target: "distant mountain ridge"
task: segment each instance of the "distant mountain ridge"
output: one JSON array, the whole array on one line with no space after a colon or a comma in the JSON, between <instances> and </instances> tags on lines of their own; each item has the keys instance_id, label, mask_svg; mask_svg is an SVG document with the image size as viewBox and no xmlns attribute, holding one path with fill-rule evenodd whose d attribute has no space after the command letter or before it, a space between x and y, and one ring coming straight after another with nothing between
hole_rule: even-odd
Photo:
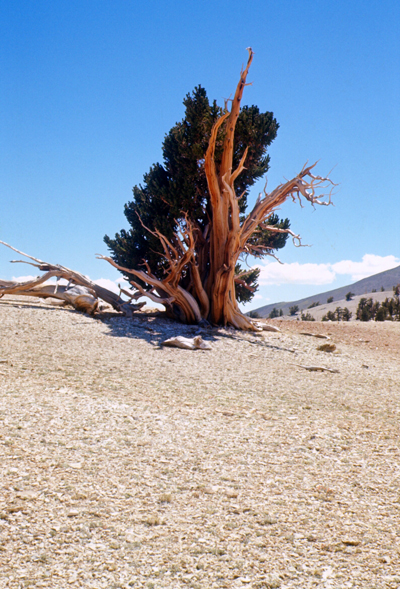
<instances>
[{"instance_id":1,"label":"distant mountain ridge","mask_svg":"<svg viewBox=\"0 0 400 589\"><path fill-rule=\"evenodd\" d=\"M349 285L298 300L289 302L280 302L267 305L254 310L262 317L267 317L274 308L279 310L282 309L284 315L288 315L290 306L298 305L299 309L305 310L313 303L319 302L321 304L326 303L329 297L333 297L334 301L344 300L346 294L350 291L356 295L360 295L373 292L373 290L380 291L382 287L386 291L392 291L393 286L400 284L400 265L398 267L385 271L379 273L368 277Z\"/></svg>"}]
</instances>

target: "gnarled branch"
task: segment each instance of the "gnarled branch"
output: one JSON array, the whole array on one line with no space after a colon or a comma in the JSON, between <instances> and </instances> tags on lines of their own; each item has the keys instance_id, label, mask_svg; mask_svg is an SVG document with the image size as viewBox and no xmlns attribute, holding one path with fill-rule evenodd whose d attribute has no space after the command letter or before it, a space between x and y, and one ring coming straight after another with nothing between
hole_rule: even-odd
<instances>
[{"instance_id":1,"label":"gnarled branch","mask_svg":"<svg viewBox=\"0 0 400 589\"><path fill-rule=\"evenodd\" d=\"M130 317L137 306L127 303L115 293L93 282L86 276L61 265L54 265L29 255L0 240L0 244L2 244L23 256L34 261L35 263L17 260L12 263L27 263L46 273L42 276L24 282L10 281L0 281L0 296L13 294L43 298L55 298L71 304L79 310L83 310L92 314L98 310L98 298L102 299L118 311ZM45 285L44 283L54 277L67 280L68 286L52 285Z\"/></svg>"}]
</instances>

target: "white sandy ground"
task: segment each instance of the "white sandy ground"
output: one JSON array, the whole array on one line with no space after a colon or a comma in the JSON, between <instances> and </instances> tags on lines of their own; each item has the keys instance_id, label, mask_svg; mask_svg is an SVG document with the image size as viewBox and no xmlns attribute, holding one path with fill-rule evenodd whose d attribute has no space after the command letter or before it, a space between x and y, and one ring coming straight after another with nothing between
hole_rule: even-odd
<instances>
[{"instance_id":1,"label":"white sandy ground","mask_svg":"<svg viewBox=\"0 0 400 589\"><path fill-rule=\"evenodd\" d=\"M38 302L2 298L0 304L0 588L99 589L263 588L382 589L400 587L400 464L399 439L400 386L400 323L336 324L277 321L282 333L245 334L227 330L203 330L203 338L212 343L212 351L190 351L160 347L159 342L173 335L191 335L198 330L140 314L131 321L111 313L96 319ZM328 333L338 349L329 354L316 349L326 341L299 332ZM323 366L339 372L311 372L299 366Z\"/></svg>"}]
</instances>

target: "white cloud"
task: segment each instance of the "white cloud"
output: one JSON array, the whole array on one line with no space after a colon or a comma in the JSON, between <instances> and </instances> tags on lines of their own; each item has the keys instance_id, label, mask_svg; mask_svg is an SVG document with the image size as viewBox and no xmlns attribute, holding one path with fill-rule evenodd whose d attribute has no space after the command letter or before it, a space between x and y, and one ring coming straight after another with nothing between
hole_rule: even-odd
<instances>
[{"instance_id":1,"label":"white cloud","mask_svg":"<svg viewBox=\"0 0 400 589\"><path fill-rule=\"evenodd\" d=\"M43 275L37 274L39 275L28 275L16 277L14 275L11 279L12 281L21 282L25 282L30 281L42 276ZM56 278L52 277L44 283L41 284L53 284L56 282ZM64 285L68 282L64 279L60 279L59 284Z\"/></svg>"},{"instance_id":2,"label":"white cloud","mask_svg":"<svg viewBox=\"0 0 400 589\"><path fill-rule=\"evenodd\" d=\"M27 276L14 277L14 275L11 279L12 281L21 282L26 282L32 280L33 280L38 277L37 276L29 275L25 275Z\"/></svg>"},{"instance_id":3,"label":"white cloud","mask_svg":"<svg viewBox=\"0 0 400 589\"><path fill-rule=\"evenodd\" d=\"M94 282L100 286L117 294L119 294L119 289L118 284L122 283L123 282L123 280L119 280L115 281L109 279L102 278L94 280ZM122 288L124 286L121 284Z\"/></svg>"},{"instance_id":4,"label":"white cloud","mask_svg":"<svg viewBox=\"0 0 400 589\"><path fill-rule=\"evenodd\" d=\"M400 259L399 259L392 255L383 257L372 254L365 254L363 257L361 262L354 262L350 260L346 260L333 264L332 268L335 273L343 275L351 275L353 281L357 281L372 275L388 270L397 266L400 264Z\"/></svg>"},{"instance_id":5,"label":"white cloud","mask_svg":"<svg viewBox=\"0 0 400 589\"><path fill-rule=\"evenodd\" d=\"M260 280L260 284L276 285L287 284L314 284L316 285L329 284L334 281L336 276L328 264L314 264L310 263L304 264L297 263L281 264L278 262L270 262L261 267Z\"/></svg>"},{"instance_id":6,"label":"white cloud","mask_svg":"<svg viewBox=\"0 0 400 589\"><path fill-rule=\"evenodd\" d=\"M355 282L364 278L395 267L400 264L400 259L392 255L386 256L379 256L372 254L365 254L360 262L356 262L349 260L345 260L332 264L328 263L324 264L315 264L311 263L301 264L297 262L286 264L280 264L276 261L272 262L268 262L260 266L261 271L260 276L260 284L269 285L296 284L304 284L321 285L330 284L334 282L338 275L347 275L351 276L351 281Z\"/></svg>"}]
</instances>

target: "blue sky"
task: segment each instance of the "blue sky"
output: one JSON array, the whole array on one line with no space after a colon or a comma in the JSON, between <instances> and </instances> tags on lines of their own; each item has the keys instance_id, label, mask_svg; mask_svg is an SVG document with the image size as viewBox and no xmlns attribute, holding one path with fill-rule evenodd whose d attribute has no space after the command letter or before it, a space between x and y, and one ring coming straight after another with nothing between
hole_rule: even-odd
<instances>
[{"instance_id":1,"label":"blue sky","mask_svg":"<svg viewBox=\"0 0 400 589\"><path fill-rule=\"evenodd\" d=\"M182 99L199 83L220 103L234 92L248 45L256 52L249 78L254 84L246 89L243 102L273 111L280 125L277 138L270 149L271 167L268 177L268 189L297 173L306 161L318 161L317 173L329 173L338 186L334 207L310 208L287 203L280 212L311 247L298 249L290 245L280 252L284 267L269 259L263 265L261 287L252 307L282 300L291 300L330 289L400 264L400 202L397 178L400 156L400 4L396 1L280 1L255 0L251 3L214 1L136 2L131 0L27 1L0 2L0 203L0 239L44 260L69 266L95 279L118 280L119 274L105 262L96 260L95 253L108 253L102 237L128 227L122 208L130 200L132 185L140 183L151 164L160 160L163 136L184 115ZM0 246L0 279L32 273L30 267L7 263L17 256ZM261 184L250 194L249 203L255 200Z\"/></svg>"}]
</instances>

